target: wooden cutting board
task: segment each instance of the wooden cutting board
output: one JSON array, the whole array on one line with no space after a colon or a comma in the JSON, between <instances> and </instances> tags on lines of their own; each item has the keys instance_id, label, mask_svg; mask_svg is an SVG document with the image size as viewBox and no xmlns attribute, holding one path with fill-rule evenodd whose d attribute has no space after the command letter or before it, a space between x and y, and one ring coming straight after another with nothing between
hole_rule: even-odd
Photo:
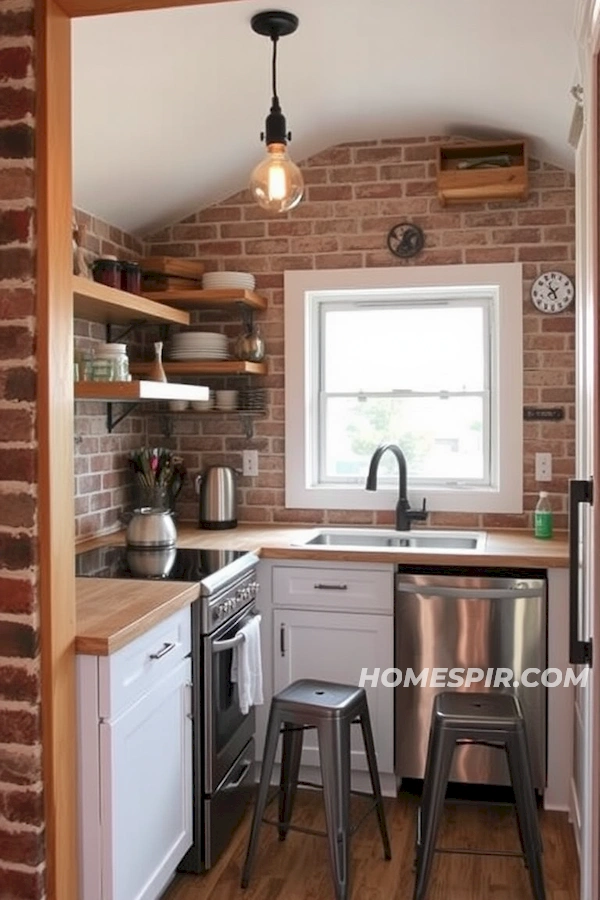
<instances>
[{"instance_id":1,"label":"wooden cutting board","mask_svg":"<svg viewBox=\"0 0 600 900\"><path fill-rule=\"evenodd\" d=\"M193 279L176 276L163 275L155 273L143 273L142 278L142 289L143 293L161 292L169 291L174 292L184 290L198 290L202 288L202 284L201 279Z\"/></svg>"},{"instance_id":2,"label":"wooden cutting board","mask_svg":"<svg viewBox=\"0 0 600 900\"><path fill-rule=\"evenodd\" d=\"M140 260L140 266L143 273L155 273L163 275L174 276L191 279L200 279L204 271L204 264L196 259L180 258L165 256L158 256L154 257L150 257Z\"/></svg>"}]
</instances>

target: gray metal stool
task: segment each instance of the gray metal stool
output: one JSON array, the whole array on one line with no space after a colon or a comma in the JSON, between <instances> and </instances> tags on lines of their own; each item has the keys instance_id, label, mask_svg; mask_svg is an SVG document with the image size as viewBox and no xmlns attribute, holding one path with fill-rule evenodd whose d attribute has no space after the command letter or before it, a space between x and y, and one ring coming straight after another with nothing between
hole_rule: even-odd
<instances>
[{"instance_id":1,"label":"gray metal stool","mask_svg":"<svg viewBox=\"0 0 600 900\"><path fill-rule=\"evenodd\" d=\"M298 784L309 784L298 780L304 729L317 728L331 868L337 900L345 900L349 895L349 838L363 820L351 829L349 819L350 777L350 727L356 720L361 726L368 763L374 802L365 815L376 809L386 859L392 859L386 824L366 695L364 688L312 680L300 680L291 684L274 697L271 703L259 788L241 882L243 889L248 885L257 848L260 828L268 800L269 786L280 733L283 732L282 762L279 795L279 813L277 822L264 821L278 826L280 840L285 840L289 829L311 834L326 834L290 824Z\"/></svg>"},{"instance_id":2,"label":"gray metal stool","mask_svg":"<svg viewBox=\"0 0 600 900\"><path fill-rule=\"evenodd\" d=\"M423 792L417 827L417 849L414 900L425 900L435 850L436 841L454 749L457 744L475 743L504 749L507 754L514 795L522 854L487 851L446 850L442 852L475 852L484 855L521 856L529 870L532 892L536 900L546 900L541 862L542 846L524 722L519 702L513 694L501 692L444 692L437 695L434 701Z\"/></svg>"}]
</instances>

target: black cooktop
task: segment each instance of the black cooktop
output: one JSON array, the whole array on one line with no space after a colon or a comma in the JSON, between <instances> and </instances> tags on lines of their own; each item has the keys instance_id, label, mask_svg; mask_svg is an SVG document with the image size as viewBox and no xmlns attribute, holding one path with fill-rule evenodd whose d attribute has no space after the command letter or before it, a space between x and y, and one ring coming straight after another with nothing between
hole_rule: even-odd
<instances>
[{"instance_id":1,"label":"black cooktop","mask_svg":"<svg viewBox=\"0 0 600 900\"><path fill-rule=\"evenodd\" d=\"M155 550L136 550L123 546L107 545L76 554L75 561L75 576L103 578L142 578L197 582L222 569L230 563L247 554L243 551L186 549L174 548Z\"/></svg>"}]
</instances>

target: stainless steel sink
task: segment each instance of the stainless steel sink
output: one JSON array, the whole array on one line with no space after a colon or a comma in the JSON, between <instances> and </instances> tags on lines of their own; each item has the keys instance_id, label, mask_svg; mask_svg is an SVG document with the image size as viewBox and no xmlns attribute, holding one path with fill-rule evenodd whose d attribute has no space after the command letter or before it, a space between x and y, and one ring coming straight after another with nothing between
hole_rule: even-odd
<instances>
[{"instance_id":1,"label":"stainless steel sink","mask_svg":"<svg viewBox=\"0 0 600 900\"><path fill-rule=\"evenodd\" d=\"M370 547L406 549L449 550L482 551L485 546L485 532L446 531L428 530L399 532L394 530L348 528L320 529L304 541L302 545Z\"/></svg>"}]
</instances>

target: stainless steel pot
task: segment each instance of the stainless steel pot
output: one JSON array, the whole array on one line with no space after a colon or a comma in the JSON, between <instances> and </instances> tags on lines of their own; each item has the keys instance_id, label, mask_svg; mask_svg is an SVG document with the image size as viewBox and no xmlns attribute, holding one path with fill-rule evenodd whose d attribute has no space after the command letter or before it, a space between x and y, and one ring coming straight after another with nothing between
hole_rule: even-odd
<instances>
[{"instance_id":1,"label":"stainless steel pot","mask_svg":"<svg viewBox=\"0 0 600 900\"><path fill-rule=\"evenodd\" d=\"M176 528L172 518L170 512L150 507L135 509L126 531L126 541L128 546L139 549L168 548L174 546L176 541Z\"/></svg>"},{"instance_id":2,"label":"stainless steel pot","mask_svg":"<svg viewBox=\"0 0 600 900\"><path fill-rule=\"evenodd\" d=\"M225 529L237 527L237 470L227 466L213 466L207 468L196 480L196 490L199 495L199 527L207 529Z\"/></svg>"}]
</instances>

